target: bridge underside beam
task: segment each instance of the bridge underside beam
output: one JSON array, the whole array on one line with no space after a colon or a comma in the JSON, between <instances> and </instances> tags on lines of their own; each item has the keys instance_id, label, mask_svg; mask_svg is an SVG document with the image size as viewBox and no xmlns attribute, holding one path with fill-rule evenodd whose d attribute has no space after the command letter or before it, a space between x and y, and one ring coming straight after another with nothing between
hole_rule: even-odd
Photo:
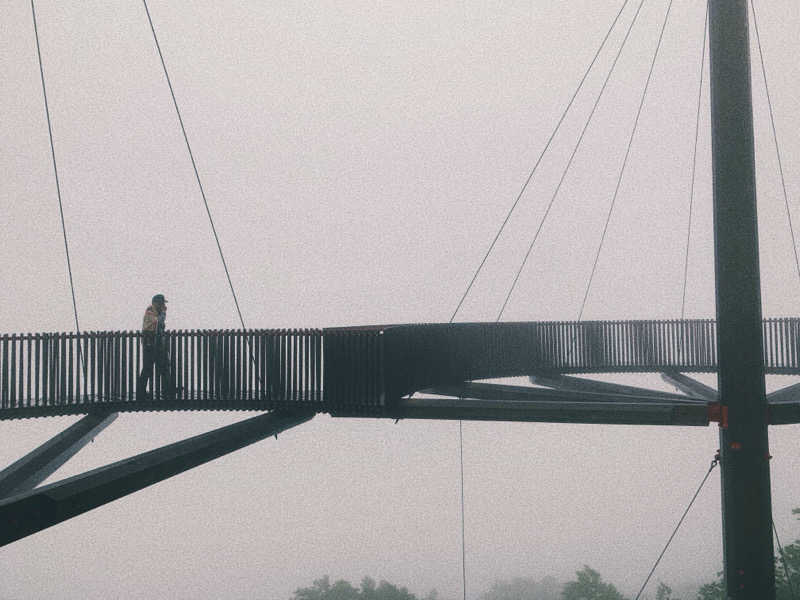
<instances>
[{"instance_id":1,"label":"bridge underside beam","mask_svg":"<svg viewBox=\"0 0 800 600\"><path fill-rule=\"evenodd\" d=\"M768 404L769 425L793 424L800 423L800 402L781 402L777 403L772 403Z\"/></svg>"},{"instance_id":2,"label":"bridge underside beam","mask_svg":"<svg viewBox=\"0 0 800 600\"><path fill-rule=\"evenodd\" d=\"M267 413L151 451L30 491L0 500L0 546L7 544L151 485L312 419L314 413Z\"/></svg>"},{"instance_id":3,"label":"bridge underside beam","mask_svg":"<svg viewBox=\"0 0 800 600\"><path fill-rule=\"evenodd\" d=\"M706 426L710 422L707 403L678 401L671 397L639 396L568 391L481 383L466 383L459 386L441 386L425 390L426 394L450 396L446 398L410 398L401 400L390 416L398 418L452 419L574 423Z\"/></svg>"},{"instance_id":4,"label":"bridge underside beam","mask_svg":"<svg viewBox=\"0 0 800 600\"><path fill-rule=\"evenodd\" d=\"M704 399L693 395L674 394L646 388L619 384L578 377L555 374L534 374L529 377L530 381L535 384L563 390L569 390L591 392L609 393L638 396L654 396L660 398L671 397L677 400L694 401L706 403Z\"/></svg>"},{"instance_id":5,"label":"bridge underside beam","mask_svg":"<svg viewBox=\"0 0 800 600\"><path fill-rule=\"evenodd\" d=\"M112 422L116 419L117 413L104 414L91 414L87 415L0 472L0 498L11 496L34 488L58 469Z\"/></svg>"},{"instance_id":6,"label":"bridge underside beam","mask_svg":"<svg viewBox=\"0 0 800 600\"><path fill-rule=\"evenodd\" d=\"M393 418L457 420L513 421L534 422L609 424L706 426L709 422L706 406L675 404L657 404L569 402L519 401L504 401L464 398L416 398L403 400L392 414Z\"/></svg>"}]
</instances>

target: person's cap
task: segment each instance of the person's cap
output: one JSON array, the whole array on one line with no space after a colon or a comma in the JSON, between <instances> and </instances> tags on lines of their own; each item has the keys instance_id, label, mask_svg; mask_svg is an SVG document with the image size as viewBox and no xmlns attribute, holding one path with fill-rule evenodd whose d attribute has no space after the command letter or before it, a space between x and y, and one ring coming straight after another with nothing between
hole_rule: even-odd
<instances>
[{"instance_id":1,"label":"person's cap","mask_svg":"<svg viewBox=\"0 0 800 600\"><path fill-rule=\"evenodd\" d=\"M152 302L155 303L167 303L167 301L164 296L163 294L157 294L152 297Z\"/></svg>"}]
</instances>

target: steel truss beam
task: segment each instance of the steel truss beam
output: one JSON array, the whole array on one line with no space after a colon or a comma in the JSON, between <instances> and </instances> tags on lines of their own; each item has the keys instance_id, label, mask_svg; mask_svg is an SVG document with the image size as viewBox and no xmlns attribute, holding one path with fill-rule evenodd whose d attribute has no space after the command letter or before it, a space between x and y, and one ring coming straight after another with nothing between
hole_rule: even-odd
<instances>
[{"instance_id":1,"label":"steel truss beam","mask_svg":"<svg viewBox=\"0 0 800 600\"><path fill-rule=\"evenodd\" d=\"M767 394L767 401L772 404L787 403L795 403L800 402L800 383L791 385Z\"/></svg>"},{"instance_id":2,"label":"steel truss beam","mask_svg":"<svg viewBox=\"0 0 800 600\"><path fill-rule=\"evenodd\" d=\"M7 544L200 465L312 419L313 413L287 413L264 414L98 468L85 473L8 498L0 500L0 546Z\"/></svg>"},{"instance_id":3,"label":"steel truss beam","mask_svg":"<svg viewBox=\"0 0 800 600\"><path fill-rule=\"evenodd\" d=\"M535 384L559 389L592 392L602 392L636 396L654 396L661 399L669 397L679 400L705 402L702 396L698 397L694 394L687 395L670 393L646 388L624 385L577 377L554 374L536 374L529 377L530 381Z\"/></svg>"},{"instance_id":4,"label":"steel truss beam","mask_svg":"<svg viewBox=\"0 0 800 600\"><path fill-rule=\"evenodd\" d=\"M34 488L58 469L117 418L117 413L105 414L91 414L87 415L0 472L0 499L13 495L21 493Z\"/></svg>"},{"instance_id":5,"label":"steel truss beam","mask_svg":"<svg viewBox=\"0 0 800 600\"><path fill-rule=\"evenodd\" d=\"M709 422L709 410L705 403L679 401L672 397L638 396L616 394L579 392L481 383L466 383L459 386L440 386L426 390L422 393L449 396L449 398L410 398L401 400L390 416L397 418L410 418L579 423L660 425L685 425L706 426Z\"/></svg>"},{"instance_id":6,"label":"steel truss beam","mask_svg":"<svg viewBox=\"0 0 800 600\"><path fill-rule=\"evenodd\" d=\"M717 390L681 373L675 372L662 372L661 376L663 380L673 385L683 392L712 402L718 402L719 396Z\"/></svg>"},{"instance_id":7,"label":"steel truss beam","mask_svg":"<svg viewBox=\"0 0 800 600\"><path fill-rule=\"evenodd\" d=\"M791 424L800 423L800 384L794 384L775 391L767 395L769 418L769 423L774 425L783 424Z\"/></svg>"},{"instance_id":8,"label":"steel truss beam","mask_svg":"<svg viewBox=\"0 0 800 600\"><path fill-rule=\"evenodd\" d=\"M459 385L447 385L435 386L419 392L425 394L492 400L534 400L548 402L622 403L626 404L633 403L646 404L653 403L698 404L705 407L707 402L672 394L661 394L652 390L648 390L649 394L625 394L609 392L600 392L580 391L561 389L554 389L476 382L466 382Z\"/></svg>"}]
</instances>

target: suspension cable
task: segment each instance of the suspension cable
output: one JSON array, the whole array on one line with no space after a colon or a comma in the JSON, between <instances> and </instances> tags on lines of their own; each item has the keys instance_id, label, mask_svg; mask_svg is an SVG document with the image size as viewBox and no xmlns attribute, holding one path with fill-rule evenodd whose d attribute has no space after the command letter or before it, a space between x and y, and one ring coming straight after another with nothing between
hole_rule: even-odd
<instances>
[{"instance_id":1,"label":"suspension cable","mask_svg":"<svg viewBox=\"0 0 800 600\"><path fill-rule=\"evenodd\" d=\"M685 315L685 309L688 274L690 240L692 224L697 155L701 105L705 59L705 53L708 30L708 2L706 2L704 21L704 32L702 46L700 66L699 88L697 101L696 120L692 165L688 218L685 254L680 318L683 320Z\"/></svg>"},{"instance_id":2,"label":"suspension cable","mask_svg":"<svg viewBox=\"0 0 800 600\"><path fill-rule=\"evenodd\" d=\"M606 88L641 10L645 0L641 0L614 59L579 137L577 142L563 171L558 184L540 221L536 231L520 266L517 271L496 319L498 322L501 318L536 242L557 196L563 182L577 152Z\"/></svg>"},{"instance_id":3,"label":"suspension cable","mask_svg":"<svg viewBox=\"0 0 800 600\"><path fill-rule=\"evenodd\" d=\"M607 231L616 202L634 138L638 127L639 120L644 104L654 68L659 52L673 1L669 0L668 6L660 32L655 52L650 67L638 109L629 141L612 200L604 226L600 241L579 313L578 322L582 317L596 270L599 259L604 243Z\"/></svg>"},{"instance_id":4,"label":"suspension cable","mask_svg":"<svg viewBox=\"0 0 800 600\"><path fill-rule=\"evenodd\" d=\"M36 43L36 47L39 66L49 138L59 209L69 280L76 332L79 339L81 332L79 321L74 284L64 212L54 144L49 107L47 96L40 45L34 0L31 0L31 9ZM79 357L85 375L86 365L84 360L80 342L77 345Z\"/></svg>"},{"instance_id":5,"label":"suspension cable","mask_svg":"<svg viewBox=\"0 0 800 600\"><path fill-rule=\"evenodd\" d=\"M618 21L629 0L625 0L620 8L577 86L538 158L490 245L450 318L449 323L452 323L483 267L521 198L563 122L583 85ZM462 590L464 600L466 600L465 524L464 477L463 446L463 421L459 420L460 487L462 571ZM571 158L570 163L594 113L632 28L641 10L644 0L641 0L623 39L622 44L614 60L585 126ZM496 320L499 321L509 297L516 282L516 278ZM547 208L545 216L539 226L539 231L555 198L555 193ZM530 253L533 243L532 243L525 260Z\"/></svg>"},{"instance_id":6,"label":"suspension cable","mask_svg":"<svg viewBox=\"0 0 800 600\"><path fill-rule=\"evenodd\" d=\"M199 174L181 114L159 42L156 33L146 0L143 0L144 7L158 53L180 125L196 179L208 217L228 283L232 294L238 316L243 329L247 329L246 328L235 290L231 278L214 222Z\"/></svg>"},{"instance_id":7,"label":"suspension cable","mask_svg":"<svg viewBox=\"0 0 800 600\"><path fill-rule=\"evenodd\" d=\"M793 600L796 598L787 563L786 558L783 547L780 541L777 530L773 519L772 523L772 527L776 541L777 541L781 559L781 563L783 567L788 587L789 587L790 595Z\"/></svg>"},{"instance_id":8,"label":"suspension cable","mask_svg":"<svg viewBox=\"0 0 800 600\"><path fill-rule=\"evenodd\" d=\"M449 320L452 323L480 273L520 200L562 124L583 85L618 21L629 0L625 0L611 24L560 117L510 209L466 288ZM460 495L461 519L462 583L463 598L466 600L465 530L464 474L463 465L463 421L459 420Z\"/></svg>"},{"instance_id":9,"label":"suspension cable","mask_svg":"<svg viewBox=\"0 0 800 600\"><path fill-rule=\"evenodd\" d=\"M485 254L456 307L450 319L452 323L476 280L509 220L517 206L550 146L583 85L618 21L629 0L624 0L622 5L585 71L579 83L557 123L518 194Z\"/></svg>"},{"instance_id":10,"label":"suspension cable","mask_svg":"<svg viewBox=\"0 0 800 600\"><path fill-rule=\"evenodd\" d=\"M464 471L463 448L463 427L462 420L459 420L459 446L460 468L461 508L461 529L462 563L462 582L463 600L466 600L466 575L465 552L465 513L464 490Z\"/></svg>"},{"instance_id":11,"label":"suspension cable","mask_svg":"<svg viewBox=\"0 0 800 600\"><path fill-rule=\"evenodd\" d=\"M680 527L711 473L720 461L720 456L718 451L710 465L708 470L690 501L665 545L652 567L634 600L638 600L654 572Z\"/></svg>"},{"instance_id":12,"label":"suspension cable","mask_svg":"<svg viewBox=\"0 0 800 600\"><path fill-rule=\"evenodd\" d=\"M760 64L763 78L768 105L772 132L776 153L784 199L788 224L790 232L798 279L800 282L800 261L798 258L798 253L795 235L790 211L786 186L779 145L776 130L773 109L768 84L763 53L754 3L750 0L750 4L753 16L753 20L760 60Z\"/></svg>"}]
</instances>

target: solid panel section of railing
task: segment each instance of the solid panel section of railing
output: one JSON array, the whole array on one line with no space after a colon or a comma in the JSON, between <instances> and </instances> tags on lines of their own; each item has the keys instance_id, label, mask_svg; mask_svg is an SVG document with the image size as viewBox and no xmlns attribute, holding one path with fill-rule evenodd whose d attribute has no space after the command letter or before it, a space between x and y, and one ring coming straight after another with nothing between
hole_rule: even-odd
<instances>
[{"instance_id":1,"label":"solid panel section of railing","mask_svg":"<svg viewBox=\"0 0 800 600\"><path fill-rule=\"evenodd\" d=\"M325 409L335 415L354 411L360 414L369 414L381 411L385 405L384 369L389 359L383 355L384 344L383 327L379 326L370 327L332 328L323 330L322 360L321 371L325 401Z\"/></svg>"},{"instance_id":2,"label":"solid panel section of railing","mask_svg":"<svg viewBox=\"0 0 800 600\"><path fill-rule=\"evenodd\" d=\"M713 320L615 321L433 324L388 326L383 328L386 359L384 376L387 398L395 400L407 394L433 385L452 384L462 381L524 375L539 371L550 371L562 373L683 371L690 372L710 372L716 369L716 324ZM797 361L790 360L797 350L798 319L765 320L765 364L767 373L800 373Z\"/></svg>"}]
</instances>

